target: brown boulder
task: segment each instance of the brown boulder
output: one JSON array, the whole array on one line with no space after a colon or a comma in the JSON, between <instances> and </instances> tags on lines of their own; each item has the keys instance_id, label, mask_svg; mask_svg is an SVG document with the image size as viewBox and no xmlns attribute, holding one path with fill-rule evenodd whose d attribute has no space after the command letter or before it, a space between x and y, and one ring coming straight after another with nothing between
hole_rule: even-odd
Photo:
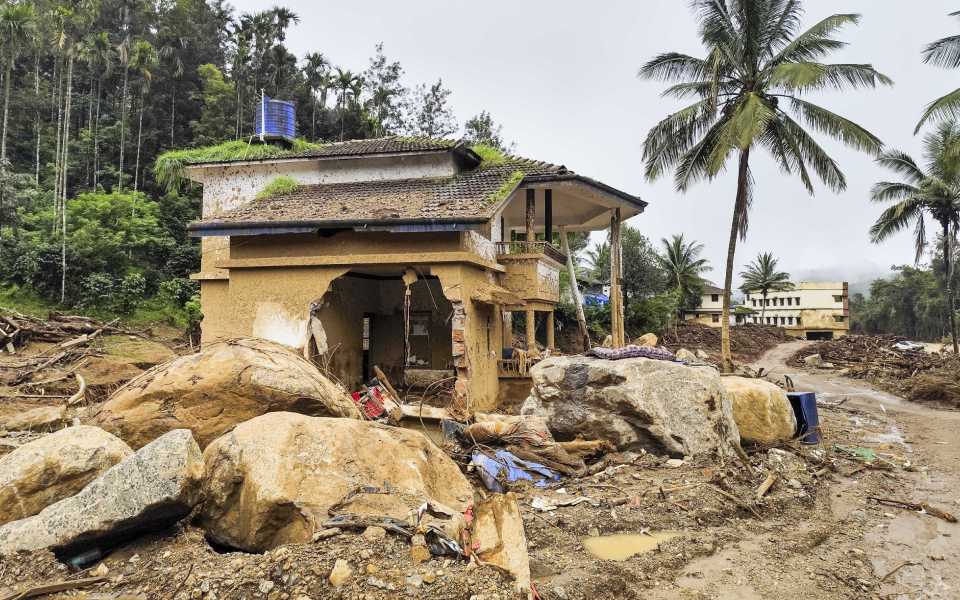
<instances>
[{"instance_id":1,"label":"brown boulder","mask_svg":"<svg viewBox=\"0 0 960 600\"><path fill-rule=\"evenodd\" d=\"M473 489L454 462L421 433L360 420L310 417L294 413L279 412L266 414L236 426L234 430L211 443L204 452L206 500L200 513L200 522L212 539L229 547L258 552L288 543L305 543L324 528L330 507L339 506L337 512L404 519L426 501L441 504L459 515L472 500ZM360 493L344 502L349 493L366 486L389 491L385 493Z\"/></svg>"},{"instance_id":2,"label":"brown boulder","mask_svg":"<svg viewBox=\"0 0 960 600\"><path fill-rule=\"evenodd\" d=\"M730 376L721 379L732 402L734 419L743 439L759 443L768 443L790 440L795 436L797 424L796 418L786 393L778 386L765 380Z\"/></svg>"},{"instance_id":3,"label":"brown boulder","mask_svg":"<svg viewBox=\"0 0 960 600\"><path fill-rule=\"evenodd\" d=\"M324 416L359 418L359 411L344 391L324 377L311 363L287 348L264 340L246 338L212 343L196 353L156 366L128 383L113 394L94 417L94 424L114 433L137 449L171 430L184 428L191 430L201 449L238 424L268 412L285 411Z\"/></svg>"},{"instance_id":4,"label":"brown boulder","mask_svg":"<svg viewBox=\"0 0 960 600\"><path fill-rule=\"evenodd\" d=\"M25 518L38 513L49 505L76 494L102 473L134 452L118 438L96 427L79 426L64 429L26 444L0 459L0 524Z\"/></svg>"},{"instance_id":5,"label":"brown boulder","mask_svg":"<svg viewBox=\"0 0 960 600\"><path fill-rule=\"evenodd\" d=\"M62 427L66 418L66 405L44 406L31 409L9 416L0 420L0 429L11 431L32 431L36 432L53 431Z\"/></svg>"}]
</instances>

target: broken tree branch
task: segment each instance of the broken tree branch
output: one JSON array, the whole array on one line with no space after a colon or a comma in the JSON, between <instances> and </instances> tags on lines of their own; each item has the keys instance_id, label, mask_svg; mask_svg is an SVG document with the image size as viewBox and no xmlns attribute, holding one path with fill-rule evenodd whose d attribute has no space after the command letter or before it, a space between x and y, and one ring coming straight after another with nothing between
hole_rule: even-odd
<instances>
[{"instance_id":1,"label":"broken tree branch","mask_svg":"<svg viewBox=\"0 0 960 600\"><path fill-rule=\"evenodd\" d=\"M60 582L38 586L4 597L2 600L21 600L80 588L106 581L108 577L91 577L87 578Z\"/></svg>"},{"instance_id":2,"label":"broken tree branch","mask_svg":"<svg viewBox=\"0 0 960 600\"><path fill-rule=\"evenodd\" d=\"M952 514L930 505L924 502L919 503L915 503L888 498L882 498L870 496L866 499L872 500L882 505L908 510L920 513L925 513L951 523L958 523L957 518Z\"/></svg>"}]
</instances>

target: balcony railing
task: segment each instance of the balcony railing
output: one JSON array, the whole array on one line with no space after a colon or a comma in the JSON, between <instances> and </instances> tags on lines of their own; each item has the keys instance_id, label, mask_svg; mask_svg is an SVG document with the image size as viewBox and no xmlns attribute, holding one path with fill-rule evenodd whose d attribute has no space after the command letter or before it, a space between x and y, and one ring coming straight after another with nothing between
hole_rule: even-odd
<instances>
[{"instance_id":1,"label":"balcony railing","mask_svg":"<svg viewBox=\"0 0 960 600\"><path fill-rule=\"evenodd\" d=\"M496 250L498 256L504 256L525 254L542 255L546 256L562 264L566 263L567 258L565 254L554 246L544 241L512 241L508 242L496 242Z\"/></svg>"}]
</instances>

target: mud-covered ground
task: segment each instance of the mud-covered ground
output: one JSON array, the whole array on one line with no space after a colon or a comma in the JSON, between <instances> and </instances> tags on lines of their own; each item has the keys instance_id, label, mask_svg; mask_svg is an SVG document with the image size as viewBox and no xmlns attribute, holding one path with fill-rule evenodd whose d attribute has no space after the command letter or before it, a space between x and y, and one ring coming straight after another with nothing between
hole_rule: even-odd
<instances>
[{"instance_id":1,"label":"mud-covered ground","mask_svg":"<svg viewBox=\"0 0 960 600\"><path fill-rule=\"evenodd\" d=\"M556 489L518 489L533 580L541 599L657 598L662 599L751 598L958 598L956 563L960 556L960 527L930 516L880 505L869 497L924 501L957 514L957 413L940 413L830 377L793 373L798 384L819 391L825 440L819 447L786 447L805 464L805 472L777 482L760 503L755 492L770 470L766 448L753 451L751 471L735 459L674 463L649 455L614 455L606 469L590 477L563 480ZM69 569L45 551L0 560L0 597L32 586L98 576L104 580L55 597L110 598L265 598L292 600L328 598L389 598L402 597L486 599L515 597L510 578L492 567L436 558L419 564L411 556L409 543L391 535L377 541L349 531L311 544L287 546L262 555L226 552L207 543L200 531L188 523L132 541L81 572ZM677 536L625 561L600 560L587 552L583 541L589 537L623 533L656 535L667 532ZM886 469L868 468L835 446L873 449L888 464ZM343 586L335 589L327 579L337 558L348 561L353 573ZM779 375L790 371L782 363L791 344L785 344L759 362ZM544 512L531 506L537 498L557 504L581 496L590 500Z\"/></svg>"}]
</instances>

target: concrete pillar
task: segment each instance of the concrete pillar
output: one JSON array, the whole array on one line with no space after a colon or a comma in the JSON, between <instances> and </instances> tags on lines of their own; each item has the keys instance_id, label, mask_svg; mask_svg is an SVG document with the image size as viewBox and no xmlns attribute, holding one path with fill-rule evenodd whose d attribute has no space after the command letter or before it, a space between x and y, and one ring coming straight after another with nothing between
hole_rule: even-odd
<instances>
[{"instance_id":1,"label":"concrete pillar","mask_svg":"<svg viewBox=\"0 0 960 600\"><path fill-rule=\"evenodd\" d=\"M535 323L535 310L526 310L526 340L528 353L532 354L536 352Z\"/></svg>"},{"instance_id":2,"label":"concrete pillar","mask_svg":"<svg viewBox=\"0 0 960 600\"><path fill-rule=\"evenodd\" d=\"M545 236L545 240L548 244L552 244L553 229L552 198L552 189L545 189L544 206Z\"/></svg>"},{"instance_id":3,"label":"concrete pillar","mask_svg":"<svg viewBox=\"0 0 960 600\"><path fill-rule=\"evenodd\" d=\"M611 331L613 347L620 348L625 345L624 321L624 310L621 283L622 269L621 262L622 258L621 241L621 213L620 208L614 208L611 213L610 236L610 283L611 287L610 296L611 318Z\"/></svg>"},{"instance_id":4,"label":"concrete pillar","mask_svg":"<svg viewBox=\"0 0 960 600\"><path fill-rule=\"evenodd\" d=\"M526 241L531 242L536 241L535 226L536 211L535 190L531 188L526 190L526 214L525 218L526 234Z\"/></svg>"},{"instance_id":5,"label":"concrete pillar","mask_svg":"<svg viewBox=\"0 0 960 600\"><path fill-rule=\"evenodd\" d=\"M554 351L556 349L555 344L555 324L554 311L549 311L546 315L546 341L547 347L550 351Z\"/></svg>"}]
</instances>

